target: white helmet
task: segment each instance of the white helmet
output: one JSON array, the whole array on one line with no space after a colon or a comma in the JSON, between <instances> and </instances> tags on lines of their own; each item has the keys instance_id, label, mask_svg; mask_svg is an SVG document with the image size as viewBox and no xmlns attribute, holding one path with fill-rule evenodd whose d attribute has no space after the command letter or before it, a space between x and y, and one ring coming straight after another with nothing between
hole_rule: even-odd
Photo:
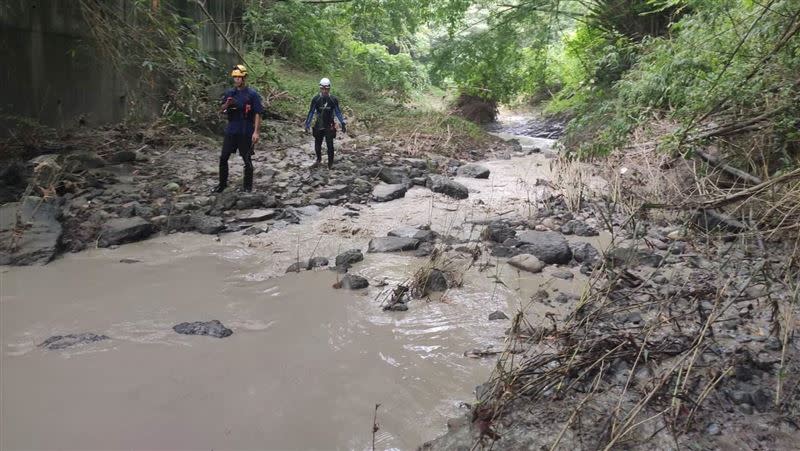
<instances>
[{"instance_id":1,"label":"white helmet","mask_svg":"<svg viewBox=\"0 0 800 451\"><path fill-rule=\"evenodd\" d=\"M322 78L319 83L320 87L326 87L330 88L331 84L330 80L327 78Z\"/></svg>"}]
</instances>

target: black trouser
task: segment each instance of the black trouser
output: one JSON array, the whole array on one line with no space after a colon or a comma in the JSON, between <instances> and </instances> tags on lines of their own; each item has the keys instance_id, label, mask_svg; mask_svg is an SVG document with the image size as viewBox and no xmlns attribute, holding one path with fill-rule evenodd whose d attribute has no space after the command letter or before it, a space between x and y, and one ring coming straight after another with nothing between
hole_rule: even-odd
<instances>
[{"instance_id":1,"label":"black trouser","mask_svg":"<svg viewBox=\"0 0 800 451\"><path fill-rule=\"evenodd\" d=\"M251 157L253 153L252 139L252 135L246 134L225 134L219 162L219 180L220 186L225 187L227 186L229 170L228 161L230 155L238 150L244 162L244 175L243 188L251 191L253 183L253 166Z\"/></svg>"},{"instance_id":2,"label":"black trouser","mask_svg":"<svg viewBox=\"0 0 800 451\"><path fill-rule=\"evenodd\" d=\"M334 158L334 146L333 142L336 135L336 131L333 127L325 129L315 129L313 133L315 140L315 153L317 162L320 162L322 157L321 150L323 138L325 140L327 148L328 164L332 163Z\"/></svg>"}]
</instances>

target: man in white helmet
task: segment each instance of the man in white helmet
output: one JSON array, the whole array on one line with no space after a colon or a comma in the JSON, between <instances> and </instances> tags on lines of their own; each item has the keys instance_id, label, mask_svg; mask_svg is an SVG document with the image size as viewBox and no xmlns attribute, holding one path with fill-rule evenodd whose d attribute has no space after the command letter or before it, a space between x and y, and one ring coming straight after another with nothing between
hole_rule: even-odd
<instances>
[{"instance_id":1,"label":"man in white helmet","mask_svg":"<svg viewBox=\"0 0 800 451\"><path fill-rule=\"evenodd\" d=\"M313 126L313 135L315 139L315 147L316 161L312 166L313 169L321 164L321 148L323 139L325 140L327 148L328 164L328 169L332 168L334 159L334 148L333 141L336 135L336 128L334 120L334 114L339 121L341 125L342 132L346 133L346 122L341 112L337 98L330 95L331 83L328 78L322 78L319 83L320 93L313 97L305 124L305 130L309 133L312 123L312 119L316 116Z\"/></svg>"}]
</instances>

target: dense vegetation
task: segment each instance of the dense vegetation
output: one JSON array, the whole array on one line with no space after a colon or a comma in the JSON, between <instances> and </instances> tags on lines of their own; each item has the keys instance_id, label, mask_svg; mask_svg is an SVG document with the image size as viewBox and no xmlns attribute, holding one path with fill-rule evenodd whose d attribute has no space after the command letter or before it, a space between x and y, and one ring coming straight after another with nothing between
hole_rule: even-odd
<instances>
[{"instance_id":1,"label":"dense vegetation","mask_svg":"<svg viewBox=\"0 0 800 451\"><path fill-rule=\"evenodd\" d=\"M770 142L756 155L748 154L742 163L763 174L798 164L798 74L800 70L800 4L795 0L770 0L764 3L748 0L531 0L507 2L488 0L388 0L378 3L360 0L338 2L245 0L242 4L241 29L235 39L253 74L252 81L268 92L283 109L279 114L301 114L294 101L309 96L315 89L312 79L325 75L334 78L339 94L358 107L365 124L378 123L392 105L418 103L419 98L476 99L493 105L539 103L545 112L571 119L564 145L583 155L602 154L627 145L632 133L659 124L650 136L668 151L689 151L703 138L726 136L724 145L734 150L744 136ZM198 107L215 82L224 82L224 68L187 37L198 24L174 14L165 2L159 11L152 11L150 2L138 2L134 14L142 25L139 30L115 26L113 12L99 0L81 0L98 41L111 52L121 53L115 61L176 79L173 97L163 112L173 120L193 121L213 113ZM721 135L710 130L713 126L728 126ZM298 85L301 78L310 86Z\"/></svg>"}]
</instances>

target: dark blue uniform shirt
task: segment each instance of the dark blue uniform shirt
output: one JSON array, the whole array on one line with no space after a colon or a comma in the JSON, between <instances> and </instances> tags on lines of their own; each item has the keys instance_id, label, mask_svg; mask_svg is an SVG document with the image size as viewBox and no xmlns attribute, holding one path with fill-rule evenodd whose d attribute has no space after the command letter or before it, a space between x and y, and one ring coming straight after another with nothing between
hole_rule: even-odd
<instances>
[{"instance_id":1,"label":"dark blue uniform shirt","mask_svg":"<svg viewBox=\"0 0 800 451\"><path fill-rule=\"evenodd\" d=\"M253 135L255 127L255 114L263 114L264 110L260 95L253 89L247 86L240 90L233 88L225 91L220 104L224 104L229 97L233 99L233 105L227 109L228 119L228 123L225 129L225 134L244 135Z\"/></svg>"}]
</instances>

